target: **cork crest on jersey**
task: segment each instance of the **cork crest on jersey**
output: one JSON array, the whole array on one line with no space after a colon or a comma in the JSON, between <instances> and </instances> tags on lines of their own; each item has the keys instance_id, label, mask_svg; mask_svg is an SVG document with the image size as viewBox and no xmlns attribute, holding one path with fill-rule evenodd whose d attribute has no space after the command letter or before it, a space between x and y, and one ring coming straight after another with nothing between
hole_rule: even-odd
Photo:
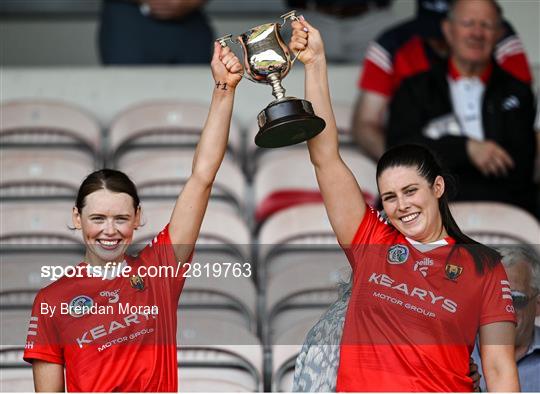
<instances>
[{"instance_id":1,"label":"cork crest on jersey","mask_svg":"<svg viewBox=\"0 0 540 394\"><path fill-rule=\"evenodd\" d=\"M449 279L453 281L457 281L458 277L462 274L463 270L463 266L454 265L456 264L447 263L445 267L445 271L447 279Z\"/></svg>"}]
</instances>

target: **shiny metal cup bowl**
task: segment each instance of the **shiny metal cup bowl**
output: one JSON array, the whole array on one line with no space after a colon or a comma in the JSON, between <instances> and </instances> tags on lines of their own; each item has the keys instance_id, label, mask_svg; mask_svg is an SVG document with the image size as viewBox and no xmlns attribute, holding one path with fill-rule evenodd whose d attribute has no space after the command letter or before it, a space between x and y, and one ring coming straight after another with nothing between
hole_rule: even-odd
<instances>
[{"instance_id":1,"label":"shiny metal cup bowl","mask_svg":"<svg viewBox=\"0 0 540 394\"><path fill-rule=\"evenodd\" d=\"M292 60L289 49L279 32L287 20L297 20L295 10L281 16L283 23L268 23L257 26L234 38L230 35L225 36L218 39L222 46L227 46L227 41L239 44L243 52L244 76L254 82L272 85L272 94L275 98L258 116L259 131L254 142L261 147L271 148L292 145L302 142L319 134L325 127L325 121L314 114L311 104L305 100L286 96L281 82L290 71L297 55Z\"/></svg>"}]
</instances>

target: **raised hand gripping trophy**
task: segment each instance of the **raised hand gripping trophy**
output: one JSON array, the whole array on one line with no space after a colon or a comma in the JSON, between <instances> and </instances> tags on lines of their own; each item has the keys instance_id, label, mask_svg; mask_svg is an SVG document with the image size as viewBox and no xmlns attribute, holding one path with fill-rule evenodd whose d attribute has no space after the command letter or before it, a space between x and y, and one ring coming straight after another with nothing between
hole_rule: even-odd
<instances>
[{"instance_id":1,"label":"raised hand gripping trophy","mask_svg":"<svg viewBox=\"0 0 540 394\"><path fill-rule=\"evenodd\" d=\"M323 119L315 115L310 101L286 96L281 81L289 72L297 56L291 61L290 53L280 34L280 30L283 25L278 23L268 23L254 27L234 39L231 34L217 39L223 47L227 46L227 40L241 44L244 55L244 76L254 82L268 84L272 86L272 94L276 99L258 114L259 131L255 138L256 145L267 148L273 148L291 145L305 141L319 134L326 127ZM284 25L288 19L297 20L295 10L281 16Z\"/></svg>"}]
</instances>

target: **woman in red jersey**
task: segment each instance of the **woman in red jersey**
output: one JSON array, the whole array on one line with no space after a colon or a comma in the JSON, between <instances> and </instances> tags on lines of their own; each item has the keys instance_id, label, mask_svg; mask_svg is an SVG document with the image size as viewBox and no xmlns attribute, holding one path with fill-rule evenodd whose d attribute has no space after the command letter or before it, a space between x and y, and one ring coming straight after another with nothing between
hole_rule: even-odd
<instances>
[{"instance_id":1,"label":"woman in red jersey","mask_svg":"<svg viewBox=\"0 0 540 394\"><path fill-rule=\"evenodd\" d=\"M337 130L330 100L324 46L319 32L305 21L293 22L292 50L300 53L299 58L305 65L306 78L305 94L319 116L326 120L326 130L308 142L309 152L332 227L352 266L352 292L344 324L336 391L472 391L473 387L469 372L469 359L477 332L480 336L480 348L487 386L490 391L520 391L514 356L514 335L515 319L508 282L497 253L465 236L452 218L447 201L447 183L435 158L426 148L415 145L404 145L388 151L377 163L377 182L387 220L365 203L359 185L339 155Z\"/></svg>"},{"instance_id":2,"label":"woman in red jersey","mask_svg":"<svg viewBox=\"0 0 540 394\"><path fill-rule=\"evenodd\" d=\"M232 52L216 43L211 68L215 84L208 116L194 156L192 173L177 200L168 224L137 257L126 256L126 251L140 222L141 210L136 188L126 175L118 171L105 169L90 174L81 185L73 212L74 228L81 230L86 249L84 260L70 272L40 291L36 297L29 326L24 358L33 364L35 391L67 391L101 392L123 391L128 392L177 392L176 314L179 297L184 283L182 263L188 261L199 233L215 176L225 154L236 86L241 79L242 66ZM162 271L161 277L151 277L149 267L172 268Z\"/></svg>"}]
</instances>

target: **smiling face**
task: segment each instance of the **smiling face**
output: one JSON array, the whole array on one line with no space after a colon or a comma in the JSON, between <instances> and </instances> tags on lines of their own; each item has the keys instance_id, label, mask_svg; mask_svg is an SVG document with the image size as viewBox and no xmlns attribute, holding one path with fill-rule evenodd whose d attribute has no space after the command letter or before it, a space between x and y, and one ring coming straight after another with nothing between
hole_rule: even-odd
<instances>
[{"instance_id":1,"label":"smiling face","mask_svg":"<svg viewBox=\"0 0 540 394\"><path fill-rule=\"evenodd\" d=\"M406 166L397 166L385 169L378 178L378 185L384 210L393 226L404 235L416 241L424 243L432 242L448 236L442 224L438 201L444 192L444 180L441 176L437 176L432 186L419 174L417 168Z\"/></svg>"},{"instance_id":2,"label":"smiling face","mask_svg":"<svg viewBox=\"0 0 540 394\"><path fill-rule=\"evenodd\" d=\"M489 63L496 43L501 34L501 30L500 17L493 3L488 0L461 0L455 6L449 19L443 22L443 31L446 39L451 49L452 57L458 68L463 68L470 69L471 67L479 71L483 70Z\"/></svg>"},{"instance_id":3,"label":"smiling face","mask_svg":"<svg viewBox=\"0 0 540 394\"><path fill-rule=\"evenodd\" d=\"M132 240L134 230L140 225L140 209L135 210L132 197L125 193L117 193L104 189L100 189L86 196L84 206L81 213L74 207L73 212L73 223L76 229L81 229L86 249L85 261L92 265L103 265L109 262L122 262L125 252Z\"/></svg>"}]
</instances>

